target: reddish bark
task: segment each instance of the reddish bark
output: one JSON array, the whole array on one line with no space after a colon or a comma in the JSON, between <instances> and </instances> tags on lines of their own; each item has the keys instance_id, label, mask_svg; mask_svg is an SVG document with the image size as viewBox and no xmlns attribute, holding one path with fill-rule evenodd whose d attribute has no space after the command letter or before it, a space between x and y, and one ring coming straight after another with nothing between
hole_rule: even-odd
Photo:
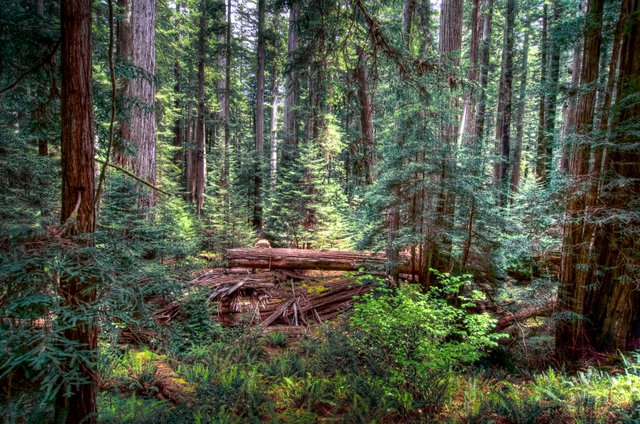
<instances>
[{"instance_id":1,"label":"reddish bark","mask_svg":"<svg viewBox=\"0 0 640 424\"><path fill-rule=\"evenodd\" d=\"M68 226L67 234L71 235L95 232L94 186L95 165L94 158L92 82L92 58L91 28L92 0L61 0L62 61L61 120L62 181L62 222ZM97 346L97 325L93 322L79 320L75 322L62 322L62 327L71 327L63 332L64 338L79 344L74 349L88 352L90 365L80 365L80 371L88 383L60 389L56 401L56 416L60 419L65 418L67 423L97 423L97 375L93 366L96 359L95 350ZM68 277L60 281L59 293L65 307L78 311L95 300L96 292L92 281L84 281ZM63 396L67 388L73 393L70 397Z\"/></svg>"},{"instance_id":2,"label":"reddish bark","mask_svg":"<svg viewBox=\"0 0 640 424\"><path fill-rule=\"evenodd\" d=\"M131 144L130 149L125 146L115 146L114 161L119 165L130 168L137 176L153 184L156 180L155 169L155 115L154 111L155 97L155 0L120 0L119 4L122 12L118 27L118 60L125 65L135 67L136 78L125 78L122 83L125 118L120 121L120 133L123 141ZM142 202L143 206L152 206L155 202L155 193L150 192Z\"/></svg>"}]
</instances>

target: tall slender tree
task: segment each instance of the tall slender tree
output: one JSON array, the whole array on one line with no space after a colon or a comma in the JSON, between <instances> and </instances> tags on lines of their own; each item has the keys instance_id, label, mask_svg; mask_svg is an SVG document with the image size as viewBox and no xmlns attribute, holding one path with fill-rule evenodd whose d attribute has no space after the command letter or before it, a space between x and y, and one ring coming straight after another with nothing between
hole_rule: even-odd
<instances>
[{"instance_id":1,"label":"tall slender tree","mask_svg":"<svg viewBox=\"0 0 640 424\"><path fill-rule=\"evenodd\" d=\"M257 62L256 85L255 133L256 165L255 173L254 202L254 226L259 230L262 226L262 181L264 150L264 107L265 85L265 0L258 0L258 17L257 40Z\"/></svg>"},{"instance_id":2,"label":"tall slender tree","mask_svg":"<svg viewBox=\"0 0 640 424\"><path fill-rule=\"evenodd\" d=\"M512 100L513 62L514 30L516 9L515 0L507 0L504 34L504 39L502 55L501 76L499 90L498 106L496 122L496 161L494 165L494 182L496 189L497 204L504 207L508 195L509 185L508 187L510 163L511 134Z\"/></svg>"},{"instance_id":3,"label":"tall slender tree","mask_svg":"<svg viewBox=\"0 0 640 424\"><path fill-rule=\"evenodd\" d=\"M482 30L482 15L481 0L474 0L473 4L471 24L471 34L469 58L470 66L468 74L469 88L467 88L464 95L462 121L460 127L460 144L470 147L477 141L474 136L475 135L476 115L475 116L477 96L475 85L479 79L479 56L480 42Z\"/></svg>"},{"instance_id":4,"label":"tall slender tree","mask_svg":"<svg viewBox=\"0 0 640 424\"><path fill-rule=\"evenodd\" d=\"M193 185L191 188L191 199L196 203L196 215L200 216L203 211L206 180L206 166L205 113L205 73L206 45L207 13L207 4L206 0L200 0L200 8L198 44L197 93L197 114L195 124L195 151L191 152L193 156L193 160L191 162L193 166L192 177Z\"/></svg>"},{"instance_id":5,"label":"tall slender tree","mask_svg":"<svg viewBox=\"0 0 640 424\"><path fill-rule=\"evenodd\" d=\"M284 112L284 122L285 140L284 157L289 160L298 143L297 118L296 107L298 103L299 89L299 82L296 58L299 37L298 34L298 27L301 14L301 7L299 1L293 0L289 7L289 23L287 53L287 63L285 87Z\"/></svg>"},{"instance_id":6,"label":"tall slender tree","mask_svg":"<svg viewBox=\"0 0 640 424\"><path fill-rule=\"evenodd\" d=\"M520 170L521 164L522 149L524 133L524 121L526 100L527 88L528 58L529 52L529 28L524 28L524 38L522 52L520 82L518 100L515 116L516 124L516 136L512 161L511 188L511 192L516 193L519 191L519 186L521 174Z\"/></svg>"},{"instance_id":7,"label":"tall slender tree","mask_svg":"<svg viewBox=\"0 0 640 424\"><path fill-rule=\"evenodd\" d=\"M550 147L544 144L545 140L544 133L546 119L547 105L547 92L546 87L547 83L548 51L548 6L546 2L543 5L541 29L540 58L539 108L538 117L538 123L535 172L537 178L546 183L549 170L550 157L552 153Z\"/></svg>"},{"instance_id":8,"label":"tall slender tree","mask_svg":"<svg viewBox=\"0 0 640 424\"><path fill-rule=\"evenodd\" d=\"M482 38L480 45L480 91L477 106L475 130L475 135L476 153L480 145L484 136L486 119L487 95L487 89L489 80L491 43L492 24L493 14L494 2L490 0L485 0L483 7Z\"/></svg>"},{"instance_id":9,"label":"tall slender tree","mask_svg":"<svg viewBox=\"0 0 640 424\"><path fill-rule=\"evenodd\" d=\"M358 64L355 71L355 78L357 83L358 98L360 106L360 114L361 134L364 157L364 165L367 184L372 184L374 179L374 170L376 163L376 154L374 138L373 113L373 104L371 95L368 88L369 81L367 67L367 61L368 55L364 48L359 46L358 49Z\"/></svg>"}]
</instances>

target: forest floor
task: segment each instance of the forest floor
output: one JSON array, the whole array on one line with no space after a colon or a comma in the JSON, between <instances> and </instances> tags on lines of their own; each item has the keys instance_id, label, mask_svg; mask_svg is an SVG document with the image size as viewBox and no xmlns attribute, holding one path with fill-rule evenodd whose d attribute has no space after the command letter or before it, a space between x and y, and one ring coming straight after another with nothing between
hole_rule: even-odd
<instances>
[{"instance_id":1,"label":"forest floor","mask_svg":"<svg viewBox=\"0 0 640 424\"><path fill-rule=\"evenodd\" d=\"M508 337L475 364L431 369L409 368L397 373L392 371L394 359L375 349L367 352L349 320L354 300L372 288L352 275L337 273L229 270L208 268L198 271L188 286L188 296L200 303L185 302L178 308L170 304L161 307L157 315L164 318L163 330L171 339L171 350L162 345L146 346L134 343L105 348L101 356L104 386L100 397L100 421L105 422L233 422L279 422L288 423L343 422L597 423L639 422L640 418L640 355L610 357L601 363L584 364L582 369L566 372L553 367L553 318L532 317L508 327ZM507 289L498 291L496 298L503 310L516 310L525 302L545 302L551 293L539 288L544 281L523 284L510 279ZM198 307L209 310L209 315L193 314Z\"/></svg>"}]
</instances>

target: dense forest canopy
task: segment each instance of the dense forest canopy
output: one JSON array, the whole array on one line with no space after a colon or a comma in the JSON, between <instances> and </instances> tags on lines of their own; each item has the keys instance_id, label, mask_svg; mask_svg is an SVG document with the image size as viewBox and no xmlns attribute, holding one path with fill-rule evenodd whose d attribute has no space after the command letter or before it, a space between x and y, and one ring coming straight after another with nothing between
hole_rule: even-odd
<instances>
[{"instance_id":1,"label":"dense forest canopy","mask_svg":"<svg viewBox=\"0 0 640 424\"><path fill-rule=\"evenodd\" d=\"M162 421L255 421L312 422L327 414L351 422L424 420L526 422L526 415L553 415L549 387L555 387L559 422L640 419L640 398L617 384L637 385L638 368L623 354L627 380L603 374L580 389L594 404L576 406L575 381L548 370L494 398L468 397L474 367L556 367L575 370L640 348L640 0L179 0L3 0L0 21L0 405L9 421L144 422L167 405ZM266 360L258 351L265 342L272 351L287 343L284 333L257 334L283 322L295 327L324 328L311 349L304 340ZM599 405L598 384L615 387ZM455 410L462 392L469 411ZM285 288L289 298L268 306ZM532 402L524 393L545 393Z\"/></svg>"}]
</instances>

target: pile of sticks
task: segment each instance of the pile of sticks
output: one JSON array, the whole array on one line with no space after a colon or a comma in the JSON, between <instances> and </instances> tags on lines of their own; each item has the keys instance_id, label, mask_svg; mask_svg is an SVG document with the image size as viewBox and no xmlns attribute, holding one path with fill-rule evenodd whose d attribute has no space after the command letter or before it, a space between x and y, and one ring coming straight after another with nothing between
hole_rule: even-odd
<instances>
[{"instance_id":1,"label":"pile of sticks","mask_svg":"<svg viewBox=\"0 0 640 424\"><path fill-rule=\"evenodd\" d=\"M335 273L313 276L294 271L279 269L252 273L249 269L230 268L232 269L206 269L189 283L191 286L208 287L212 290L207 301L217 303L217 320L224 324L234 324L244 315L251 323L259 325L264 328L271 326L308 326L313 322L321 322L332 318L353 306L355 296L360 295L370 290L371 286L357 284L354 280ZM169 314L177 316L174 310L174 301L156 314L160 318Z\"/></svg>"}]
</instances>

